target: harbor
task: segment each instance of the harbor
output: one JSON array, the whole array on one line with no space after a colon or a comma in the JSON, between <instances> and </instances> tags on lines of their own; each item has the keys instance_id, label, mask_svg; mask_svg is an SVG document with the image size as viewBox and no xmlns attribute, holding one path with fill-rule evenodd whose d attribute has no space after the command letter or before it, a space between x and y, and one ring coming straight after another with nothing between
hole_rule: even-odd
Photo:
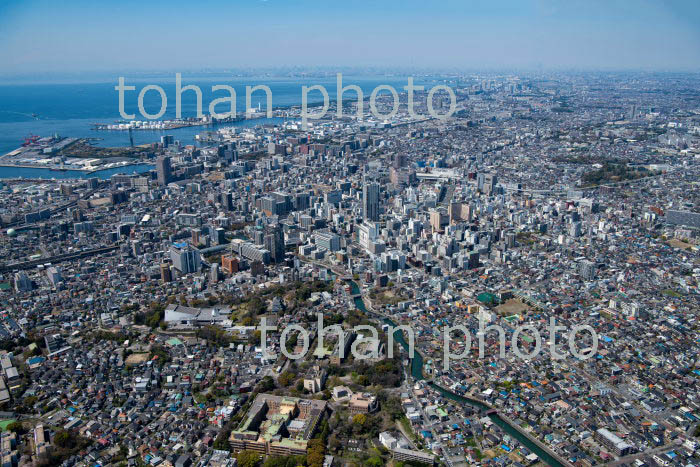
<instances>
[{"instance_id":1,"label":"harbor","mask_svg":"<svg viewBox=\"0 0 700 467\"><path fill-rule=\"evenodd\" d=\"M88 174L102 170L123 168L143 160L149 148L145 145L136 147L110 148L105 148L93 146L90 139L70 137L63 137L56 134L42 137L34 135L27 136L20 147L0 157L0 167L8 167L26 169L43 169L61 172L68 171L77 171Z\"/></svg>"},{"instance_id":2,"label":"harbor","mask_svg":"<svg viewBox=\"0 0 700 467\"><path fill-rule=\"evenodd\" d=\"M0 165L0 179L5 180L9 179L24 180L48 180L53 179L62 180L90 178L94 177L103 180L109 179L112 175L119 174L133 174L146 172L154 169L154 165L145 163L134 163L126 165L89 171L81 170L57 170L48 168L30 167L6 166Z\"/></svg>"},{"instance_id":3,"label":"harbor","mask_svg":"<svg viewBox=\"0 0 700 467\"><path fill-rule=\"evenodd\" d=\"M145 120L117 121L114 123L93 123L92 130L105 131L163 131L174 130L191 127L210 126L240 122L246 120L265 118L266 114L256 110L252 112L248 112L245 116L235 116L224 118L215 118L210 115L206 115L199 118L193 118L166 120Z\"/></svg>"}]
</instances>

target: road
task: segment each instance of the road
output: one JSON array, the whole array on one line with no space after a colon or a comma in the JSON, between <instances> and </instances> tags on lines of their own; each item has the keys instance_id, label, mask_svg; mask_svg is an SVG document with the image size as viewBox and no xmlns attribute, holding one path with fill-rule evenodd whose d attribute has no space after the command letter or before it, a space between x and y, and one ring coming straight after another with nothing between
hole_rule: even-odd
<instances>
[{"instance_id":1,"label":"road","mask_svg":"<svg viewBox=\"0 0 700 467\"><path fill-rule=\"evenodd\" d=\"M0 272L8 272L29 269L41 264L49 263L54 264L69 260L87 257L109 252L119 249L120 245L111 245L113 246L108 246L91 249L44 258L43 257L37 260L26 261L17 263L7 264L0 265Z\"/></svg>"}]
</instances>

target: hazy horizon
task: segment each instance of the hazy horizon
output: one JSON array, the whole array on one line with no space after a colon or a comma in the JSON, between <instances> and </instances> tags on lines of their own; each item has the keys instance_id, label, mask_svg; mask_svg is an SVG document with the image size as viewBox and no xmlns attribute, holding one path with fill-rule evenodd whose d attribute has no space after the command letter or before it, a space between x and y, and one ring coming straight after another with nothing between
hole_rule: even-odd
<instances>
[{"instance_id":1,"label":"hazy horizon","mask_svg":"<svg viewBox=\"0 0 700 467\"><path fill-rule=\"evenodd\" d=\"M126 0L112 7L80 0L67 5L43 1L7 2L0 7L0 25L5 33L0 38L1 75L164 72L220 70L344 68L348 67L371 68L437 69L447 71L509 70L600 71L698 71L700 67L700 3L687 0L652 1L648 0L564 0L452 1L426 5L415 1L387 1L378 5L361 0L346 6L312 0L285 2L280 0L192 3L179 1L140 3Z\"/></svg>"}]
</instances>

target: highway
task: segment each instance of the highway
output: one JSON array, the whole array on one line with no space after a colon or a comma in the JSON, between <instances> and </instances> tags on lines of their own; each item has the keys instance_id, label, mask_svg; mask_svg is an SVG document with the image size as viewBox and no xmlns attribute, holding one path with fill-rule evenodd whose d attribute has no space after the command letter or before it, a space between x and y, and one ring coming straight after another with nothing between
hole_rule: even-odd
<instances>
[{"instance_id":1,"label":"highway","mask_svg":"<svg viewBox=\"0 0 700 467\"><path fill-rule=\"evenodd\" d=\"M114 245L91 249L70 253L48 257L43 257L36 260L27 261L16 263L0 265L0 273L16 271L28 269L35 267L41 264L45 264L49 263L54 264L75 259L88 257L113 251L119 249L119 245Z\"/></svg>"}]
</instances>

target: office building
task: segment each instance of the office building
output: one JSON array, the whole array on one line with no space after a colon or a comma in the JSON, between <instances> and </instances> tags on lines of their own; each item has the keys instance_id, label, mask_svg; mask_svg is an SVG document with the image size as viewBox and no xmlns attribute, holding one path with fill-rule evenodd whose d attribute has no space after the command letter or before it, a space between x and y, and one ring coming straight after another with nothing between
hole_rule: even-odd
<instances>
[{"instance_id":1,"label":"office building","mask_svg":"<svg viewBox=\"0 0 700 467\"><path fill-rule=\"evenodd\" d=\"M63 279L61 275L60 271L58 268L51 266L53 267L49 267L46 271L47 276L52 286L56 287Z\"/></svg>"},{"instance_id":2,"label":"office building","mask_svg":"<svg viewBox=\"0 0 700 467\"><path fill-rule=\"evenodd\" d=\"M219 275L220 267L218 263L212 263L210 269L209 280L213 283L217 283L219 279Z\"/></svg>"},{"instance_id":3,"label":"office building","mask_svg":"<svg viewBox=\"0 0 700 467\"><path fill-rule=\"evenodd\" d=\"M380 207L379 203L380 185L373 182L365 182L363 189L362 205L363 209L363 218L366 220L375 221L379 221L380 217Z\"/></svg>"},{"instance_id":4,"label":"office building","mask_svg":"<svg viewBox=\"0 0 700 467\"><path fill-rule=\"evenodd\" d=\"M169 263L162 263L160 266L161 280L163 283L167 283L172 281L172 276Z\"/></svg>"},{"instance_id":5,"label":"office building","mask_svg":"<svg viewBox=\"0 0 700 467\"><path fill-rule=\"evenodd\" d=\"M370 249L371 244L377 241L379 234L379 230L377 225L373 223L364 223L358 226L357 225L358 239L358 244L365 249Z\"/></svg>"},{"instance_id":6,"label":"office building","mask_svg":"<svg viewBox=\"0 0 700 467\"><path fill-rule=\"evenodd\" d=\"M595 277L596 268L596 264L587 260L583 260L579 265L579 271L582 278L586 280L593 280Z\"/></svg>"},{"instance_id":7,"label":"office building","mask_svg":"<svg viewBox=\"0 0 700 467\"><path fill-rule=\"evenodd\" d=\"M338 235L328 232L320 232L315 234L316 244L320 247L325 249L331 252L340 251L340 238Z\"/></svg>"},{"instance_id":8,"label":"office building","mask_svg":"<svg viewBox=\"0 0 700 467\"><path fill-rule=\"evenodd\" d=\"M308 209L310 206L310 197L308 193L295 193L293 200L293 206L294 210L299 211Z\"/></svg>"},{"instance_id":9,"label":"office building","mask_svg":"<svg viewBox=\"0 0 700 467\"><path fill-rule=\"evenodd\" d=\"M270 259L273 263L278 263L284 260L285 248L284 235L281 226L278 225L270 227L266 230L263 240L263 244L266 250L269 251Z\"/></svg>"},{"instance_id":10,"label":"office building","mask_svg":"<svg viewBox=\"0 0 700 467\"><path fill-rule=\"evenodd\" d=\"M191 232L191 236L192 242L194 245L198 245L201 243L201 239L202 233L201 229L192 229Z\"/></svg>"},{"instance_id":11,"label":"office building","mask_svg":"<svg viewBox=\"0 0 700 467\"><path fill-rule=\"evenodd\" d=\"M232 251L240 256L251 261L259 261L265 264L269 264L271 260L270 250L262 248L258 248L255 244L238 239L234 239L231 244Z\"/></svg>"},{"instance_id":12,"label":"office building","mask_svg":"<svg viewBox=\"0 0 700 467\"><path fill-rule=\"evenodd\" d=\"M479 253L477 252L470 252L468 255L467 269L475 269L479 267Z\"/></svg>"},{"instance_id":13,"label":"office building","mask_svg":"<svg viewBox=\"0 0 700 467\"><path fill-rule=\"evenodd\" d=\"M443 211L439 210L432 210L430 213L430 224L434 231L442 231L443 227L448 224L449 219L447 215Z\"/></svg>"},{"instance_id":14,"label":"office building","mask_svg":"<svg viewBox=\"0 0 700 467\"><path fill-rule=\"evenodd\" d=\"M497 181L497 177L492 174L488 174L484 176L483 188L483 192L488 195L492 195L495 194Z\"/></svg>"},{"instance_id":15,"label":"office building","mask_svg":"<svg viewBox=\"0 0 700 467\"><path fill-rule=\"evenodd\" d=\"M227 274L233 274L239 272L239 263L238 259L230 255L222 255L222 271Z\"/></svg>"},{"instance_id":16,"label":"office building","mask_svg":"<svg viewBox=\"0 0 700 467\"><path fill-rule=\"evenodd\" d=\"M170 159L168 156L163 156L158 158L156 162L157 180L159 184L163 186L168 184L172 179Z\"/></svg>"},{"instance_id":17,"label":"office building","mask_svg":"<svg viewBox=\"0 0 700 467\"><path fill-rule=\"evenodd\" d=\"M225 232L225 229L224 229L220 227L215 229L214 230L213 239L217 245L223 245L227 243Z\"/></svg>"},{"instance_id":18,"label":"office building","mask_svg":"<svg viewBox=\"0 0 700 467\"><path fill-rule=\"evenodd\" d=\"M233 201L233 195L231 192L227 192L222 195L222 202L223 208L227 211L233 211L235 208Z\"/></svg>"},{"instance_id":19,"label":"office building","mask_svg":"<svg viewBox=\"0 0 700 467\"><path fill-rule=\"evenodd\" d=\"M179 246L171 246L170 257L174 267L181 273L184 274L193 273L199 271L201 266L201 259L199 251L187 245Z\"/></svg>"},{"instance_id":20,"label":"office building","mask_svg":"<svg viewBox=\"0 0 700 467\"><path fill-rule=\"evenodd\" d=\"M33 286L32 281L28 277L26 273L22 271L15 273L14 277L15 283L15 290L18 292L27 292L32 290Z\"/></svg>"}]
</instances>

